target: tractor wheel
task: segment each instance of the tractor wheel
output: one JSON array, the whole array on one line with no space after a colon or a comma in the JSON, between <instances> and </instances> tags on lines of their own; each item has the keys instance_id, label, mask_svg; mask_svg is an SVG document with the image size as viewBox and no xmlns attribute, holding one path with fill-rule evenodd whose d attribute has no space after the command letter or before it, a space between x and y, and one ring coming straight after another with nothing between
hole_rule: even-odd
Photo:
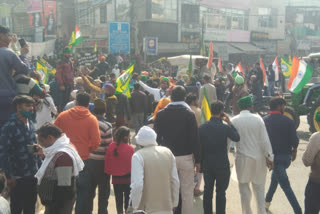
<instances>
[{"instance_id":1,"label":"tractor wheel","mask_svg":"<svg viewBox=\"0 0 320 214\"><path fill-rule=\"evenodd\" d=\"M315 121L315 117L317 112L320 111L320 100L319 100L315 102L312 106L310 113L308 115L307 120L308 118L308 123L310 127L310 129L309 127L310 132L314 133L315 132L320 131L320 127L319 123Z\"/></svg>"},{"instance_id":2,"label":"tractor wheel","mask_svg":"<svg viewBox=\"0 0 320 214\"><path fill-rule=\"evenodd\" d=\"M298 126L299 128L300 122L300 118L298 114L296 113L292 107L288 107L288 105L285 109L284 114L286 116L293 120L295 124L297 130Z\"/></svg>"}]
</instances>

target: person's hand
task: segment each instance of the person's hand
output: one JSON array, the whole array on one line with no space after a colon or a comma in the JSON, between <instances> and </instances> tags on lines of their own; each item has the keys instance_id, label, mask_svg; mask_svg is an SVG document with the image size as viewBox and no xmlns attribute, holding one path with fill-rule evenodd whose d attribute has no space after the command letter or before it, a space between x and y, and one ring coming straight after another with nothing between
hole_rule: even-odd
<instances>
[{"instance_id":1,"label":"person's hand","mask_svg":"<svg viewBox=\"0 0 320 214\"><path fill-rule=\"evenodd\" d=\"M33 145L36 147L37 152L36 152L33 154L40 156L43 160L45 157L45 156L43 152L43 148L39 145L37 144Z\"/></svg>"},{"instance_id":2,"label":"person's hand","mask_svg":"<svg viewBox=\"0 0 320 214\"><path fill-rule=\"evenodd\" d=\"M16 186L16 179L14 178L9 178L11 179L7 179L7 185L9 189L9 191Z\"/></svg>"},{"instance_id":3,"label":"person's hand","mask_svg":"<svg viewBox=\"0 0 320 214\"><path fill-rule=\"evenodd\" d=\"M65 91L65 87L62 85L60 85L59 88L61 91Z\"/></svg>"},{"instance_id":4,"label":"person's hand","mask_svg":"<svg viewBox=\"0 0 320 214\"><path fill-rule=\"evenodd\" d=\"M224 115L222 119L224 120L222 121L224 121L228 124L229 124L230 126L231 122L230 118L228 114L224 113Z\"/></svg>"},{"instance_id":5,"label":"person's hand","mask_svg":"<svg viewBox=\"0 0 320 214\"><path fill-rule=\"evenodd\" d=\"M297 156L297 149L293 149L295 150L292 150L292 162L295 161L295 160Z\"/></svg>"},{"instance_id":6,"label":"person's hand","mask_svg":"<svg viewBox=\"0 0 320 214\"><path fill-rule=\"evenodd\" d=\"M195 172L198 173L200 172L200 164L198 163L196 164L195 165Z\"/></svg>"},{"instance_id":7,"label":"person's hand","mask_svg":"<svg viewBox=\"0 0 320 214\"><path fill-rule=\"evenodd\" d=\"M269 160L270 159L266 158L266 163L269 170L270 172L274 167L274 162Z\"/></svg>"}]
</instances>

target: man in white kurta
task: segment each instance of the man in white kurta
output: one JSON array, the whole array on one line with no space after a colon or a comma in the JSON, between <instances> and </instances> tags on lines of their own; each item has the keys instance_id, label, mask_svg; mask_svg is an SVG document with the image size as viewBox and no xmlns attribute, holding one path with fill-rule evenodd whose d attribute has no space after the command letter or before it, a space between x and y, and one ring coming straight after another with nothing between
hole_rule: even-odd
<instances>
[{"instance_id":1,"label":"man in white kurta","mask_svg":"<svg viewBox=\"0 0 320 214\"><path fill-rule=\"evenodd\" d=\"M252 189L256 198L258 214L266 214L265 206L264 202L266 174L267 172L267 165L271 170L273 163L273 154L271 145L263 119L259 115L250 113L249 109L252 107L252 100L250 96L239 99L238 104L241 110L240 114L233 118L232 122L234 126L238 131L240 135L240 142L236 144L236 158L235 163L241 199L242 210L242 214L252 214L252 210L250 206L251 198L252 196L249 184L252 183ZM245 101L239 105L239 101L243 99Z\"/></svg>"}]
</instances>

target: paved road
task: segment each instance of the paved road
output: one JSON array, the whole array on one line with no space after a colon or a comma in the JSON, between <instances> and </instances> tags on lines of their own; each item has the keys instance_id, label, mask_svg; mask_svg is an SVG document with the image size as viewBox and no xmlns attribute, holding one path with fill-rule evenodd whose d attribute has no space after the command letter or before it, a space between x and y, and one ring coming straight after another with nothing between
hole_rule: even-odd
<instances>
[{"instance_id":1,"label":"paved road","mask_svg":"<svg viewBox=\"0 0 320 214\"><path fill-rule=\"evenodd\" d=\"M299 132L300 144L296 161L295 160L287 171L292 187L301 206L304 211L304 192L305 188L308 178L309 171L310 169L303 166L302 160L302 155L306 148L310 135L306 117L301 117L301 123L298 132ZM226 213L231 214L237 214L241 213L241 207L239 191L237 182L231 178L229 187L227 191L227 198ZM281 188L278 187L271 205L269 214L292 214L293 211ZM194 207L193 214L203 214L202 201L202 197L200 197L195 199L194 203ZM110 214L116 214L115 201L113 190L110 195L108 210ZM271 174L269 172L267 176L266 191L269 186ZM256 213L255 206L255 199L253 196L252 199L253 213ZM95 200L94 210L93 214L97 214L97 200ZM215 209L215 197L213 201L214 211ZM43 213L43 210L39 212L39 213ZM202 183L202 189L203 187L203 181Z\"/></svg>"}]
</instances>

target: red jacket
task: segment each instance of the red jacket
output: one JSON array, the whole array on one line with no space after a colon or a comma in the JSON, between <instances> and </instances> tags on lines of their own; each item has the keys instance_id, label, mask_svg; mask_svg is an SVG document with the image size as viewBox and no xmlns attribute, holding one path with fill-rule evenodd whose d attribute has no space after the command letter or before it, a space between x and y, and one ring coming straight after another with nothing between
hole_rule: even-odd
<instances>
[{"instance_id":1,"label":"red jacket","mask_svg":"<svg viewBox=\"0 0 320 214\"><path fill-rule=\"evenodd\" d=\"M58 83L60 86L71 85L73 86L74 82L74 71L72 63L69 59L63 58L56 68L56 79Z\"/></svg>"},{"instance_id":2,"label":"red jacket","mask_svg":"<svg viewBox=\"0 0 320 214\"><path fill-rule=\"evenodd\" d=\"M105 173L115 176L123 176L128 174L131 173L131 159L134 153L134 148L130 145L121 143L118 147L115 142L112 142L108 147L106 152L105 163ZM118 156L114 156L114 151L117 147Z\"/></svg>"}]
</instances>

